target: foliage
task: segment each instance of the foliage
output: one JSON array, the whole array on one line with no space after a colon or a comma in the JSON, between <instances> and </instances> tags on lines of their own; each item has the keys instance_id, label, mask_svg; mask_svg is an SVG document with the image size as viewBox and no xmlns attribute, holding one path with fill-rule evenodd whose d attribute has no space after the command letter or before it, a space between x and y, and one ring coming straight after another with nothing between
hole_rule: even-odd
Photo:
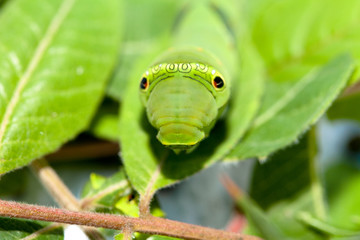
<instances>
[{"instance_id":1,"label":"foliage","mask_svg":"<svg viewBox=\"0 0 360 240\"><path fill-rule=\"evenodd\" d=\"M234 47L233 56L236 70L230 104L209 135L193 152L176 154L163 146L156 140L156 132L147 121L145 111L139 99L138 88L141 76L155 58L179 40L175 32L181 23L191 32L188 36L196 35L191 29L193 23L182 22L182 18L193 5L192 1L147 0L105 0L100 5L94 0L55 0L51 1L9 0L0 2L0 192L2 196L20 192L25 187L17 169L31 164L34 160L56 151L69 141L85 131L98 138L119 143L122 168L109 178L92 173L79 201L79 210L93 211L142 218L147 209L153 216L165 216L156 200L149 208L153 196L159 189L175 184L219 161L232 162L255 158L259 160L254 169L249 195L244 194L236 201L249 220L247 232L268 239L357 239L360 235L360 208L358 203L359 170L352 166L336 166L320 173L317 168L318 164L315 128L318 120L326 114L331 120L342 119L360 120L356 105L360 103L360 89L358 85L360 54L360 4L359 0L279 1L274 0L238 1L203 0L195 4L210 4L210 13L218 16ZM38 234L33 239L63 239L62 226L36 221L0 218L0 239L16 239ZM168 237L135 233L136 239L176 239ZM113 236L120 232L103 230L103 234ZM214 51L222 52L224 46L217 46ZM208 12L196 17L206 19ZM333 176L342 176L343 180L339 181ZM123 239L121 234L115 238Z\"/></svg>"},{"instance_id":2,"label":"foliage","mask_svg":"<svg viewBox=\"0 0 360 240\"><path fill-rule=\"evenodd\" d=\"M62 227L58 225L35 221L24 220L16 219L0 218L0 235L1 239L8 240L15 240L24 238L28 237L35 240L60 240L64 239L63 234Z\"/></svg>"},{"instance_id":3,"label":"foliage","mask_svg":"<svg viewBox=\"0 0 360 240\"><path fill-rule=\"evenodd\" d=\"M86 128L103 94L106 80L114 63L120 38L119 1L107 1L100 9L95 2L70 1L52 1L45 4L41 1L10 1L2 12L1 17L0 35L1 41L1 88L0 114L1 118L0 133L0 174L7 172L25 165L34 159L54 151L67 141ZM93 22L88 21L93 18Z\"/></svg>"}]
</instances>

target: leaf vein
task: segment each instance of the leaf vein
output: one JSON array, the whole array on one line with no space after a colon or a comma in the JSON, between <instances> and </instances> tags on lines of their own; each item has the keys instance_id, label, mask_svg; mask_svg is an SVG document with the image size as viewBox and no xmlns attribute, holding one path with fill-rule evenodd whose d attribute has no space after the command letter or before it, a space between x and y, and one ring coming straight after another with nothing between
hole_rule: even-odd
<instances>
[{"instance_id":1,"label":"leaf vein","mask_svg":"<svg viewBox=\"0 0 360 240\"><path fill-rule=\"evenodd\" d=\"M303 89L312 81L315 74L315 71L311 71L298 82L288 91L276 102L269 109L263 113L255 120L254 124L254 128L258 127L268 121L272 118L278 113L292 100L296 97L299 92Z\"/></svg>"},{"instance_id":2,"label":"leaf vein","mask_svg":"<svg viewBox=\"0 0 360 240\"><path fill-rule=\"evenodd\" d=\"M33 57L28 65L28 66L23 76L20 78L12 97L9 103L0 126L0 148L1 146L5 131L10 119L17 104L20 98L20 96L27 83L30 79L32 75L44 54L46 50L49 46L52 40L63 21L70 11L73 5L75 0L65 0L60 7L57 13L56 13L47 30L45 33L44 38L40 41L38 46L35 51Z\"/></svg>"},{"instance_id":3,"label":"leaf vein","mask_svg":"<svg viewBox=\"0 0 360 240\"><path fill-rule=\"evenodd\" d=\"M18 123L31 121L33 122L42 121L40 122L47 121L54 121L54 118L72 118L73 120L77 119L73 114L58 114L58 112L56 116L49 115L39 116L23 116L20 118L16 118L12 120L11 119L11 123ZM78 119L82 119L81 117L78 117ZM79 111L76 112L79 113Z\"/></svg>"}]
</instances>

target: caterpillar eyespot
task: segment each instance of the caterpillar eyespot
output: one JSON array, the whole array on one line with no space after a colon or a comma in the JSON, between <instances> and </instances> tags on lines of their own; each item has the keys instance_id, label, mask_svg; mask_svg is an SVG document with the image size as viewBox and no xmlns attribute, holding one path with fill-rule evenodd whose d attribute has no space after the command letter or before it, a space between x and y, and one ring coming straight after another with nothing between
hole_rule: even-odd
<instances>
[{"instance_id":1,"label":"caterpillar eyespot","mask_svg":"<svg viewBox=\"0 0 360 240\"><path fill-rule=\"evenodd\" d=\"M223 79L219 76L217 76L213 79L212 84L215 89L221 89L223 88L225 84Z\"/></svg>"},{"instance_id":2,"label":"caterpillar eyespot","mask_svg":"<svg viewBox=\"0 0 360 240\"><path fill-rule=\"evenodd\" d=\"M141 80L140 85L140 89L145 90L148 88L149 84L149 82L147 78L145 77L144 76Z\"/></svg>"}]
</instances>

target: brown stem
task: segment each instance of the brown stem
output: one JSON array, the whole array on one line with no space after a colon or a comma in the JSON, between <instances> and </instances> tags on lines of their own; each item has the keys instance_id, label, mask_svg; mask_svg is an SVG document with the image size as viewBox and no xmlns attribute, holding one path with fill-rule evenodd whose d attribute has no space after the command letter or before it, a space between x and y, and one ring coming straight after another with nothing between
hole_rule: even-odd
<instances>
[{"instance_id":1,"label":"brown stem","mask_svg":"<svg viewBox=\"0 0 360 240\"><path fill-rule=\"evenodd\" d=\"M135 232L164 235L195 240L217 240L221 239L234 240L259 240L260 238L237 233L233 233L215 229L203 227L171 220L154 217L144 218L134 218L117 215L113 215L87 212L78 212L61 209L17 203L15 202L0 200L0 216L10 217L14 217L30 219L48 221L62 223L82 225L120 230L129 227Z\"/></svg>"},{"instance_id":2,"label":"brown stem","mask_svg":"<svg viewBox=\"0 0 360 240\"><path fill-rule=\"evenodd\" d=\"M133 230L130 225L125 226L122 230L123 238L123 240L132 240L133 234Z\"/></svg>"},{"instance_id":3,"label":"brown stem","mask_svg":"<svg viewBox=\"0 0 360 240\"><path fill-rule=\"evenodd\" d=\"M346 97L352 95L358 94L360 91L360 83L358 78L357 83L354 84L345 89L343 93L342 93L340 97Z\"/></svg>"},{"instance_id":4,"label":"brown stem","mask_svg":"<svg viewBox=\"0 0 360 240\"><path fill-rule=\"evenodd\" d=\"M75 197L63 182L54 170L50 167L45 159L39 159L31 162L31 167L33 171L36 175L42 184L58 204L61 207L69 210L78 211L80 210L80 206L77 199Z\"/></svg>"},{"instance_id":5,"label":"brown stem","mask_svg":"<svg viewBox=\"0 0 360 240\"><path fill-rule=\"evenodd\" d=\"M153 193L149 192L144 193L146 194L140 195L139 204L139 216L142 218L151 217L150 208L151 201L153 196Z\"/></svg>"},{"instance_id":6,"label":"brown stem","mask_svg":"<svg viewBox=\"0 0 360 240\"><path fill-rule=\"evenodd\" d=\"M243 193L241 190L235 183L228 175L223 175L220 180L231 197L236 201L242 198L243 194Z\"/></svg>"},{"instance_id":7,"label":"brown stem","mask_svg":"<svg viewBox=\"0 0 360 240\"><path fill-rule=\"evenodd\" d=\"M39 159L32 162L30 166L35 174L38 178L42 184L53 198L58 204L60 206L66 209L74 211L80 211L81 209L80 204L76 198L66 186L61 179L53 169L48 164L45 159ZM97 240L105 240L101 233L99 233L97 229L85 227L83 229L85 233L90 239Z\"/></svg>"}]
</instances>

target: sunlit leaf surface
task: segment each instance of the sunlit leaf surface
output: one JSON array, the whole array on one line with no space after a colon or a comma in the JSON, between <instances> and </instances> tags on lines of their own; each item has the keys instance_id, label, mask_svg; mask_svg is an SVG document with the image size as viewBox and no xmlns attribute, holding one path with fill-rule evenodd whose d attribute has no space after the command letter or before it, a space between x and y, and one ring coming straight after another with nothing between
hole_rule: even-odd
<instances>
[{"instance_id":1,"label":"sunlit leaf surface","mask_svg":"<svg viewBox=\"0 0 360 240\"><path fill-rule=\"evenodd\" d=\"M103 93L106 81L115 62L120 38L121 23L120 16L120 1L114 0L103 1L101 5L96 1L87 1L71 0L37 1L15 0L8 3L2 10L0 18L0 155L0 174L28 164L32 160L53 151L86 127Z\"/></svg>"}]
</instances>

